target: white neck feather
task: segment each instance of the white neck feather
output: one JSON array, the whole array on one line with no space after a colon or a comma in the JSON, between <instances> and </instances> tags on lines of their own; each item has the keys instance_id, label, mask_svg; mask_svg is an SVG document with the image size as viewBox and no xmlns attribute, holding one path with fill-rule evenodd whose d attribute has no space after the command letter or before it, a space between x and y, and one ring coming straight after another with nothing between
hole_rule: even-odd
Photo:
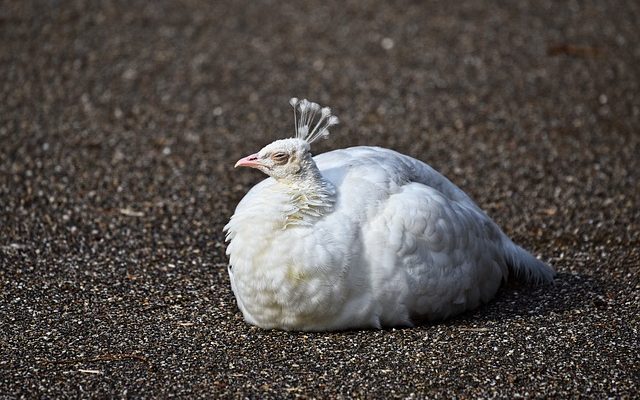
<instances>
[{"instance_id":1,"label":"white neck feather","mask_svg":"<svg viewBox=\"0 0 640 400\"><path fill-rule=\"evenodd\" d=\"M334 185L322 176L314 161L309 156L309 160L304 160L301 172L291 179L280 182L287 187L287 192L290 197L291 210L287 215L286 221L283 230L292 225L309 225L333 210L336 196L336 191Z\"/></svg>"}]
</instances>

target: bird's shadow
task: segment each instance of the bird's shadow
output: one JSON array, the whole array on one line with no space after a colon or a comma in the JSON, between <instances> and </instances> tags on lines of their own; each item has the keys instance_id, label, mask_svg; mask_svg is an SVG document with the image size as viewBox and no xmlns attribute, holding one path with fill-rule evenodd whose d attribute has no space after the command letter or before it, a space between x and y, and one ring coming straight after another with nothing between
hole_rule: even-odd
<instances>
[{"instance_id":1,"label":"bird's shadow","mask_svg":"<svg viewBox=\"0 0 640 400\"><path fill-rule=\"evenodd\" d=\"M605 283L596 277L582 274L558 273L553 284L534 286L510 283L502 286L493 300L477 309L464 313L447 321L450 325L465 325L471 322L494 321L508 321L516 318L542 316L553 313L560 314L573 310L586 307L606 308L610 300L605 289ZM431 325L438 322L425 322L417 325ZM615 282L607 281L606 285L609 289Z\"/></svg>"}]
</instances>

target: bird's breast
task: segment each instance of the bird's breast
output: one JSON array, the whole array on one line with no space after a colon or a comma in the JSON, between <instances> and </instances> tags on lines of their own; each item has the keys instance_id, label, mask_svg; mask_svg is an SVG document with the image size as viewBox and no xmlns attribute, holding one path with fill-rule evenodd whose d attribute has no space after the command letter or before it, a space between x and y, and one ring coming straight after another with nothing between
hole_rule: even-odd
<instances>
[{"instance_id":1,"label":"bird's breast","mask_svg":"<svg viewBox=\"0 0 640 400\"><path fill-rule=\"evenodd\" d=\"M330 231L320 222L311 226L303 225L286 226L286 230L274 220L268 221L263 219L255 229L240 228L232 232L231 239L227 249L233 270L231 277L235 294L246 318L263 327L277 327L288 326L292 329L318 323L339 311L347 289L346 273L349 269L352 252L358 250L353 246L348 246L352 241L340 239L335 235L341 235L341 229Z\"/></svg>"}]
</instances>

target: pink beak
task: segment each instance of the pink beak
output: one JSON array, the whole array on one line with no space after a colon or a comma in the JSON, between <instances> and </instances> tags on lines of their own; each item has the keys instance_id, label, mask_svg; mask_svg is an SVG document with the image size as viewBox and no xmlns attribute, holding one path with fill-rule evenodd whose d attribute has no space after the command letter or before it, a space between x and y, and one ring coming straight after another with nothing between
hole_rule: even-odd
<instances>
[{"instance_id":1,"label":"pink beak","mask_svg":"<svg viewBox=\"0 0 640 400\"><path fill-rule=\"evenodd\" d=\"M261 165L258 160L258 154L256 153L243 158L237 161L237 162L234 167L234 168L239 167L247 167L256 168L260 166L262 166Z\"/></svg>"}]
</instances>

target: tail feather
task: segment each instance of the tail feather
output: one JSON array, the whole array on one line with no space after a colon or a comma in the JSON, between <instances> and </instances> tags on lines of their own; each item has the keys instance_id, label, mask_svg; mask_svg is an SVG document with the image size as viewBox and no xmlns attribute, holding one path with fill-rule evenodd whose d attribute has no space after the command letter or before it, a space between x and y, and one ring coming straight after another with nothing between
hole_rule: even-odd
<instances>
[{"instance_id":1,"label":"tail feather","mask_svg":"<svg viewBox=\"0 0 640 400\"><path fill-rule=\"evenodd\" d=\"M505 244L505 255L510 274L516 279L527 283L538 284L552 283L556 274L552 267L551 267L508 239Z\"/></svg>"}]
</instances>

